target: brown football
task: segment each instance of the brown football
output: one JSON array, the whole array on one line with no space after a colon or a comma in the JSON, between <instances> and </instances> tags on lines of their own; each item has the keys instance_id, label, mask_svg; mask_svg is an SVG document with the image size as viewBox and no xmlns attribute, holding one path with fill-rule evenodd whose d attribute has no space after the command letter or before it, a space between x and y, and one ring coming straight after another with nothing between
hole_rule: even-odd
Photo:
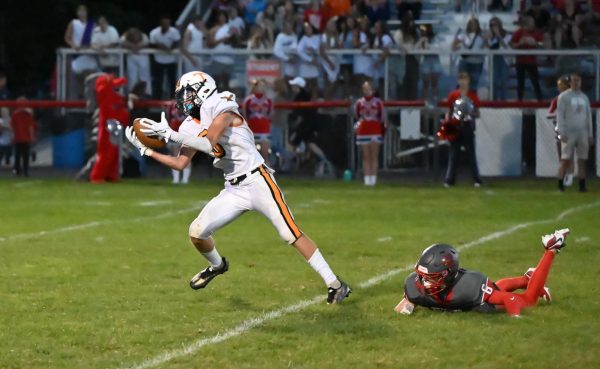
<instances>
[{"instance_id":1,"label":"brown football","mask_svg":"<svg viewBox=\"0 0 600 369\"><path fill-rule=\"evenodd\" d=\"M140 123L140 118L136 118L133 122L133 127L136 135L140 142L146 146L153 149L159 149L165 147L165 141L156 137L150 137L141 132L142 127Z\"/></svg>"}]
</instances>

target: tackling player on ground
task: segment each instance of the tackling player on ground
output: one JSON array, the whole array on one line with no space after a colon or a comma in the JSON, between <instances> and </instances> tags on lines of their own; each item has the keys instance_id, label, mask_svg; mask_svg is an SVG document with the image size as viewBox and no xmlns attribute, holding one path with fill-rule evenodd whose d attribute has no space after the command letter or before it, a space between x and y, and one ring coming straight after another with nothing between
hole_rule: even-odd
<instances>
[{"instance_id":1,"label":"tackling player on ground","mask_svg":"<svg viewBox=\"0 0 600 369\"><path fill-rule=\"evenodd\" d=\"M190 225L189 234L191 241L196 248L211 264L192 278L190 285L194 290L204 288L212 279L228 270L229 263L216 249L212 234L247 211L255 210L266 216L273 224L282 239L294 246L326 283L328 290L327 303L339 303L350 294L352 289L334 274L314 242L299 229L273 176L274 171L264 164L264 160L256 148L253 134L244 118L239 114L235 94L226 91L218 93L215 81L207 74L199 71L184 74L177 83L175 94L177 108L188 116L176 133L171 129L163 116L159 123L145 118L141 119L142 131L147 135L158 136L166 141L181 144L182 148L178 157L160 154L141 144L131 126L127 130L127 138L144 155L149 156L169 167L181 170L187 166L196 152L200 151L214 157L214 166L223 170L225 179L225 188L205 206L199 215Z\"/></svg>"},{"instance_id":2,"label":"tackling player on ground","mask_svg":"<svg viewBox=\"0 0 600 369\"><path fill-rule=\"evenodd\" d=\"M415 305L436 309L450 311L470 311L491 312L504 309L509 315L519 317L522 309L536 305L539 297L551 303L551 296L545 284L555 255L565 246L565 238L569 233L569 229L563 229L542 237L542 243L546 251L536 268L531 268L522 276L502 279L496 282L490 281L486 276L479 272L459 268L459 258L457 250L447 244L435 244L424 250L415 267L415 271L406 278L404 290L404 297L394 310L399 313L406 314L412 314ZM523 293L513 292L520 289L525 289Z\"/></svg>"}]
</instances>

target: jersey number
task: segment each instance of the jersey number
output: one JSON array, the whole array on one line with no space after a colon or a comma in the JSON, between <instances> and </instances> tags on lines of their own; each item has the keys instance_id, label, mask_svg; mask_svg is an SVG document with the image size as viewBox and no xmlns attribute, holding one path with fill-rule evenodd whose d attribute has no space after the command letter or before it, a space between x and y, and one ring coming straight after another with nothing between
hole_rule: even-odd
<instances>
[{"instance_id":1,"label":"jersey number","mask_svg":"<svg viewBox=\"0 0 600 369\"><path fill-rule=\"evenodd\" d=\"M220 158L224 157L226 153L223 147L218 143L213 147L212 153L216 158ZM198 135L201 137L205 137L208 133L207 129L205 129Z\"/></svg>"}]
</instances>

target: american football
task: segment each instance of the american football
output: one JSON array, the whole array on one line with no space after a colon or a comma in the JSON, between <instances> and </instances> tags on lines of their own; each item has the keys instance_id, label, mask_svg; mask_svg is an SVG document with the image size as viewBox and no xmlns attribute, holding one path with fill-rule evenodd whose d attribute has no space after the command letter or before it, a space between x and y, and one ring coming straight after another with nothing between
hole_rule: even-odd
<instances>
[{"instance_id":1,"label":"american football","mask_svg":"<svg viewBox=\"0 0 600 369\"><path fill-rule=\"evenodd\" d=\"M600 250L600 0L212 0L127 1L117 0L29 0L25 8L20 1L0 1L0 94L0 369L281 369L511 369L600 369L600 307L597 280Z\"/></svg>"},{"instance_id":2,"label":"american football","mask_svg":"<svg viewBox=\"0 0 600 369\"><path fill-rule=\"evenodd\" d=\"M153 149L159 149L164 148L166 144L164 140L159 138L158 136L154 137L147 136L141 131L142 127L140 123L141 118L134 118L132 125L134 129L136 135L140 142L146 146Z\"/></svg>"}]
</instances>

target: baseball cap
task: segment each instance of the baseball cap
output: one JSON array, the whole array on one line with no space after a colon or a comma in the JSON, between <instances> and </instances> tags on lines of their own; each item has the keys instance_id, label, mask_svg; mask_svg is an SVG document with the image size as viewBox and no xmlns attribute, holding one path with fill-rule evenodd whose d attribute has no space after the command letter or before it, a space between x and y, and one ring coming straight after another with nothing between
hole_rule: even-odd
<instances>
[{"instance_id":1,"label":"baseball cap","mask_svg":"<svg viewBox=\"0 0 600 369\"><path fill-rule=\"evenodd\" d=\"M295 78L289 81L289 84L293 86L297 86L301 88L303 88L306 86L306 82L304 78L300 77L295 77Z\"/></svg>"}]
</instances>

